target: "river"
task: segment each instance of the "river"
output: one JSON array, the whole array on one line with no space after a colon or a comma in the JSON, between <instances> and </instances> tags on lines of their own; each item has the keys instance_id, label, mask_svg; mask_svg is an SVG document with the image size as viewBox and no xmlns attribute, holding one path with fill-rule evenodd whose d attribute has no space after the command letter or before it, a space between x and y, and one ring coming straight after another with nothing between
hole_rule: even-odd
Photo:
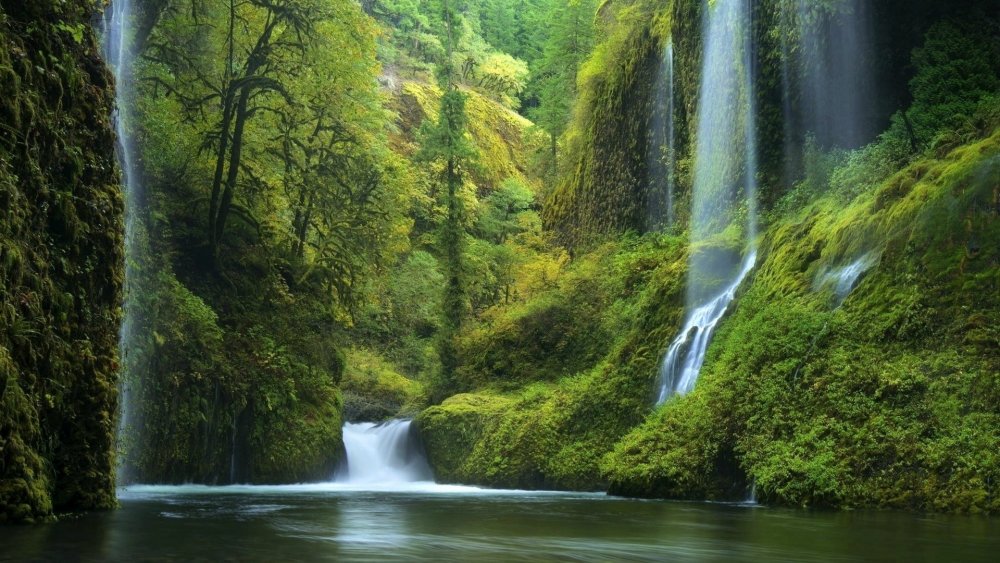
<instances>
[{"instance_id":1,"label":"river","mask_svg":"<svg viewBox=\"0 0 1000 563\"><path fill-rule=\"evenodd\" d=\"M120 510L69 517L53 524L30 527L0 527L0 558L8 560L96 561L174 560L271 561L321 560L336 561L667 561L992 561L1000 551L1000 521L995 519L888 512L825 512L781 509L747 505L630 500L595 494L500 491L436 485L424 482L382 489L369 486L362 489L343 483L289 486L140 486L122 490Z\"/></svg>"}]
</instances>

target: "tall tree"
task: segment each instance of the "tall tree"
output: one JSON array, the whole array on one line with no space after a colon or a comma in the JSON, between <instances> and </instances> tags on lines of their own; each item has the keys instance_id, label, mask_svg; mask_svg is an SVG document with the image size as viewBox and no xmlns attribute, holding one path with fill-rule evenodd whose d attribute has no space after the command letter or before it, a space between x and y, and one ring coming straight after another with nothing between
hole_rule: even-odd
<instances>
[{"instance_id":1,"label":"tall tree","mask_svg":"<svg viewBox=\"0 0 1000 563\"><path fill-rule=\"evenodd\" d=\"M454 383L454 371L457 366L454 339L461 326L469 304L464 276L463 250L465 237L464 212L459 192L463 184L463 167L472 156L472 150L465 138L466 119L465 110L465 97L456 84L457 73L452 64L454 47L459 26L458 15L453 9L449 0L443 0L441 7L442 19L445 25L446 53L441 65L439 77L444 91L440 104L439 118L436 124L425 127L421 158L441 166L441 182L445 188L447 215L441 229L439 242L444 259L446 274L443 302L443 328L439 350L441 358L444 391L450 390Z\"/></svg>"},{"instance_id":2,"label":"tall tree","mask_svg":"<svg viewBox=\"0 0 1000 563\"><path fill-rule=\"evenodd\" d=\"M539 100L538 107L529 112L531 118L550 135L551 174L555 174L558 158L558 140L566 130L573 102L577 93L577 77L580 66L593 48L595 40L594 19L597 7L597 0L569 0L565 2L553 2L547 18L550 28L543 46L543 52L534 69L535 90Z\"/></svg>"}]
</instances>

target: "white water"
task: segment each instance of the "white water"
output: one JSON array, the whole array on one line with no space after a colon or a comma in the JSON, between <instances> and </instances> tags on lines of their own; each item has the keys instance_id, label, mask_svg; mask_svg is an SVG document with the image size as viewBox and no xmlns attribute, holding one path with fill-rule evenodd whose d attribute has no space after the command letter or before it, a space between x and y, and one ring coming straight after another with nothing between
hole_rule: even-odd
<instances>
[{"instance_id":1,"label":"white water","mask_svg":"<svg viewBox=\"0 0 1000 563\"><path fill-rule=\"evenodd\" d=\"M817 274L814 284L815 289L819 290L828 287L832 287L838 305L844 301L857 284L860 278L876 261L872 254L866 254L847 265L837 268L823 268Z\"/></svg>"},{"instance_id":2,"label":"white water","mask_svg":"<svg viewBox=\"0 0 1000 563\"><path fill-rule=\"evenodd\" d=\"M756 190L757 158L750 0L718 0L705 8L705 41L698 111L691 227L692 252L689 261L686 305L689 312L683 328L668 348L660 370L658 403L662 403L672 394L686 394L694 388L712 335L725 314L739 287L756 264ZM744 239L748 250L740 263L734 263L730 253L702 243L719 238L732 223L745 220ZM720 287L719 280L729 280Z\"/></svg>"},{"instance_id":3,"label":"white water","mask_svg":"<svg viewBox=\"0 0 1000 563\"><path fill-rule=\"evenodd\" d=\"M346 423L343 428L343 435L347 465L346 472L337 478L338 482L357 485L388 487L418 483L433 485L433 474L409 420L398 419L379 424L369 423Z\"/></svg>"},{"instance_id":4,"label":"white water","mask_svg":"<svg viewBox=\"0 0 1000 563\"><path fill-rule=\"evenodd\" d=\"M437 484L432 481L423 481L378 485L332 481L328 482L281 485L225 485L221 486L190 484L186 485L130 485L118 488L118 497L122 499L137 499L186 495L211 495L230 494L236 496L251 495L272 495L299 494L308 495L328 493L398 493L490 496L559 497L590 498L609 498L605 492L585 492L547 491L512 489L492 489L473 486Z\"/></svg>"},{"instance_id":5,"label":"white water","mask_svg":"<svg viewBox=\"0 0 1000 563\"><path fill-rule=\"evenodd\" d=\"M708 345L714 331L725 314L739 287L756 263L756 252L752 251L745 258L739 274L736 279L717 296L691 313L679 335L670 346L662 364L660 374L661 385L657 403L662 403L673 393L684 395L693 389L704 360Z\"/></svg>"},{"instance_id":6,"label":"white water","mask_svg":"<svg viewBox=\"0 0 1000 563\"><path fill-rule=\"evenodd\" d=\"M134 59L129 26L132 16L132 0L113 0L104 17L102 29L102 44L105 61L113 71L116 88L116 106L114 121L118 144L117 151L122 174L125 208L125 283L123 308L124 312L119 338L119 347L122 369L120 376L120 408L118 428L118 441L119 459L117 478L120 483L128 480L124 460L128 451L138 444L128 443L127 434L135 423L136 413L132 403L134 392L129 366L131 362L128 351L133 349L133 337L136 311L132 305L131 293L134 288L137 258L138 214L138 197L139 189L130 131L130 116L129 101L131 93L131 75Z\"/></svg>"}]
</instances>

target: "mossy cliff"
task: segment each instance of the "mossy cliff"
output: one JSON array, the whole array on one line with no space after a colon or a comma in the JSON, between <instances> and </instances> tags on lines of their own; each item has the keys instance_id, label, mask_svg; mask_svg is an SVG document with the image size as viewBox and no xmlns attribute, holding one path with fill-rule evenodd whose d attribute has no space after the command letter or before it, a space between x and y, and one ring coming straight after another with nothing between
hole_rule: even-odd
<instances>
[{"instance_id":1,"label":"mossy cliff","mask_svg":"<svg viewBox=\"0 0 1000 563\"><path fill-rule=\"evenodd\" d=\"M661 181L650 171L649 154L658 154L651 135L656 119L665 119L665 108L656 103L656 89L666 46L671 43L674 55L674 100L676 225L682 228L687 223L692 182L698 97L702 70L704 0L613 0L603 4L596 19L604 37L579 72L579 95L568 130L561 140L560 177L546 203L542 219L567 247L583 249L624 232L655 229ZM758 128L760 204L772 206L797 179L801 169L800 157L783 154L786 141L802 147L810 132L786 130L783 94L784 90L794 103L807 85L797 83L794 73L782 79L782 37L791 34L784 14L805 9L807 25L819 27L850 3L846 0L803 2L764 0L752 3L750 30L753 41L752 63ZM939 20L950 18L990 21L995 16L987 1L973 0L944 3L929 0L886 0L869 5L871 52L857 62L870 77L876 93L867 101L863 137L850 148L869 142L890 123L890 117L911 99L906 85L912 76L911 53L922 44L927 29Z\"/></svg>"},{"instance_id":2,"label":"mossy cliff","mask_svg":"<svg viewBox=\"0 0 1000 563\"><path fill-rule=\"evenodd\" d=\"M686 228L697 86L701 2L680 0L662 5L622 3L600 10L609 32L581 75L581 95L570 131L562 140L568 154L561 182L544 210L547 223L577 254L547 290L479 317L458 336L460 393L417 416L432 464L441 480L524 488L609 489L615 494L655 498L744 499L753 486L762 502L797 506L876 507L955 512L998 512L1000 503L998 464L1000 365L1000 105L995 95L997 41L966 21L983 3L961 3L962 12L918 1L900 19L885 16L900 4L878 3L875 50L881 65L913 61L905 75L897 69L882 76L887 99L874 100L868 129L885 131L861 149L845 150L792 138L797 157L784 151L774 30L779 21L777 1L754 4L754 35L762 68L755 73L761 152L759 258L713 338L695 391L654 407L654 386L662 356L684 319L688 246ZM642 99L668 36L678 56L678 224L666 233L634 234L648 229L644 119L656 109ZM744 246L731 228L709 243L739 254ZM855 264L862 274L838 289L839 275Z\"/></svg>"},{"instance_id":3,"label":"mossy cliff","mask_svg":"<svg viewBox=\"0 0 1000 563\"><path fill-rule=\"evenodd\" d=\"M123 206L110 119L114 98L111 78L100 59L90 21L96 7L91 0L0 1L0 285L0 523L44 520L56 512L114 507L114 435L117 405L118 335L123 274Z\"/></svg>"},{"instance_id":4,"label":"mossy cliff","mask_svg":"<svg viewBox=\"0 0 1000 563\"><path fill-rule=\"evenodd\" d=\"M774 223L762 239L762 264L713 342L697 388L690 396L672 399L618 444L603 466L616 494L684 498L739 498L754 482L759 500L780 504L851 507L872 506L944 511L993 512L1000 510L998 445L1000 432L1000 246L1000 134L915 163L852 200L830 193ZM866 255L872 266L842 304L822 276Z\"/></svg>"}]
</instances>

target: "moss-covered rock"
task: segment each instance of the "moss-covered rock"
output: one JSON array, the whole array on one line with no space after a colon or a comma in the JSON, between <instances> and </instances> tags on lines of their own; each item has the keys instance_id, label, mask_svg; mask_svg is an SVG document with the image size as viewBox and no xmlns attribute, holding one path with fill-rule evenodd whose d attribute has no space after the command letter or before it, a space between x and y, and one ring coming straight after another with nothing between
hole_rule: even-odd
<instances>
[{"instance_id":1,"label":"moss-covered rock","mask_svg":"<svg viewBox=\"0 0 1000 563\"><path fill-rule=\"evenodd\" d=\"M345 373L341 384L344 400L343 416L346 421L354 422L363 421L382 421L396 416L412 414L421 402L423 395L423 385L404 376L391 363L370 350L357 348L347 351Z\"/></svg>"},{"instance_id":2,"label":"moss-covered rock","mask_svg":"<svg viewBox=\"0 0 1000 563\"><path fill-rule=\"evenodd\" d=\"M884 180L877 188L846 203L842 195L828 193L799 212L775 220L763 237L763 263L712 343L698 386L690 396L671 400L621 442L603 462L614 492L627 495L684 498L734 498L754 482L758 497L769 503L846 507L872 506L942 511L995 512L1000 508L996 452L1000 443L1000 379L1000 246L983 242L1000 240L1000 132L939 157L929 156ZM878 257L846 299L822 281L826 272L867 255Z\"/></svg>"},{"instance_id":3,"label":"moss-covered rock","mask_svg":"<svg viewBox=\"0 0 1000 563\"><path fill-rule=\"evenodd\" d=\"M114 506L114 435L117 405L118 337L123 276L123 207L110 118L114 96L110 77L101 62L90 22L95 3L86 0L54 1L33 2L0 2L0 278L0 522L35 521L50 517L52 512L110 508Z\"/></svg>"},{"instance_id":4,"label":"moss-covered rock","mask_svg":"<svg viewBox=\"0 0 1000 563\"><path fill-rule=\"evenodd\" d=\"M686 254L678 238L649 236L606 245L574 262L554 289L510 310L498 321L488 317L468 332L462 344L465 384L491 390L455 396L421 413L417 420L438 480L502 487L596 490L607 485L598 467L601 459L621 436L642 420L652 399L652 386L662 348L681 322ZM564 320L539 330L535 317L555 307L568 311ZM563 342L547 353L535 340Z\"/></svg>"}]
</instances>

